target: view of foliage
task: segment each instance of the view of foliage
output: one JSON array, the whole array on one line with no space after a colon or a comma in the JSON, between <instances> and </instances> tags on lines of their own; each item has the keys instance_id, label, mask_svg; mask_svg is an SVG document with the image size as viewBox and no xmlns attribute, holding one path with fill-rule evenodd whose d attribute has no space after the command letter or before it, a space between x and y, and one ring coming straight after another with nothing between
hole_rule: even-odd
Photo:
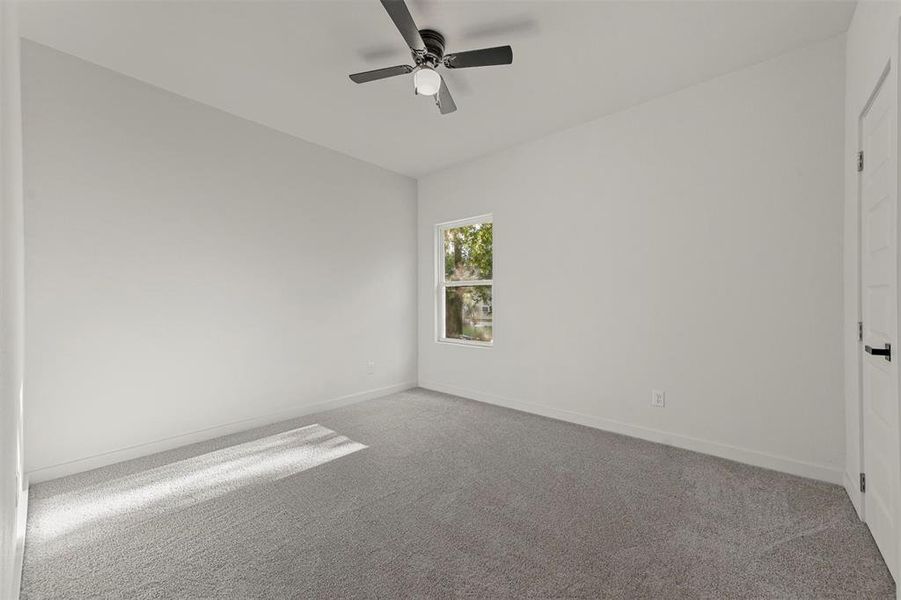
<instances>
[{"instance_id":1,"label":"view of foliage","mask_svg":"<svg viewBox=\"0 0 901 600\"><path fill-rule=\"evenodd\" d=\"M482 341L491 341L493 333L491 307L491 286L461 286L446 288L445 305L445 337L453 339L468 339Z\"/></svg>"},{"instance_id":2,"label":"view of foliage","mask_svg":"<svg viewBox=\"0 0 901 600\"><path fill-rule=\"evenodd\" d=\"M446 281L468 281L493 279L493 228L491 223L481 223L444 230L444 264ZM448 338L492 341L492 287L484 286L463 286L446 288L445 305L445 336Z\"/></svg>"},{"instance_id":3,"label":"view of foliage","mask_svg":"<svg viewBox=\"0 0 901 600\"><path fill-rule=\"evenodd\" d=\"M445 264L445 275L447 281L456 281L480 279L492 279L493 261L492 251L493 239L493 230L492 223L482 223L444 230Z\"/></svg>"}]
</instances>

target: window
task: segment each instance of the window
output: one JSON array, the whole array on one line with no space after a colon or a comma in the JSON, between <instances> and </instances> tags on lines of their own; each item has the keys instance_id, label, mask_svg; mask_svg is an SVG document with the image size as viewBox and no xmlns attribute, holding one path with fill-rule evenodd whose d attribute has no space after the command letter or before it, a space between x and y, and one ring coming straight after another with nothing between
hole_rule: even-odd
<instances>
[{"instance_id":1,"label":"window","mask_svg":"<svg viewBox=\"0 0 901 600\"><path fill-rule=\"evenodd\" d=\"M491 345L493 341L493 307L492 302L493 280L493 224L490 215L443 224L437 226L438 336L440 341L480 345Z\"/></svg>"}]
</instances>

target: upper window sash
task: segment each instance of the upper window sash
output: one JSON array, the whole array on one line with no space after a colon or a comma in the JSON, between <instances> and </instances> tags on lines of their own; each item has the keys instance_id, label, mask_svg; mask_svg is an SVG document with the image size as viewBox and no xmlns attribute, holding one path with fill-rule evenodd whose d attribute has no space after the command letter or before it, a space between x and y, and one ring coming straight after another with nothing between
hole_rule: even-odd
<instances>
[{"instance_id":1,"label":"upper window sash","mask_svg":"<svg viewBox=\"0 0 901 600\"><path fill-rule=\"evenodd\" d=\"M476 277L469 278L449 279L446 268L447 252L445 237L448 230L458 229L476 225L493 225L493 217L489 214L443 223L436 225L436 246L437 253L436 257L437 277L438 283L448 286L479 285L492 285L492 278ZM471 275L485 275L474 268L475 272ZM491 253L493 256L493 247Z\"/></svg>"}]
</instances>

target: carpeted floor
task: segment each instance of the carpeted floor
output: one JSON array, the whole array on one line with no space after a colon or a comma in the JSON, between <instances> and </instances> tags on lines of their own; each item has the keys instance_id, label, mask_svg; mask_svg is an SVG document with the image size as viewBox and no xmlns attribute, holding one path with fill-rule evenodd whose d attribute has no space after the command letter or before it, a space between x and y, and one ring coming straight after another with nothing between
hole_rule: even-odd
<instances>
[{"instance_id":1,"label":"carpeted floor","mask_svg":"<svg viewBox=\"0 0 901 600\"><path fill-rule=\"evenodd\" d=\"M23 599L129 599L456 598L894 598L894 584L872 540L839 487L432 392L414 390L31 487L23 587Z\"/></svg>"}]
</instances>

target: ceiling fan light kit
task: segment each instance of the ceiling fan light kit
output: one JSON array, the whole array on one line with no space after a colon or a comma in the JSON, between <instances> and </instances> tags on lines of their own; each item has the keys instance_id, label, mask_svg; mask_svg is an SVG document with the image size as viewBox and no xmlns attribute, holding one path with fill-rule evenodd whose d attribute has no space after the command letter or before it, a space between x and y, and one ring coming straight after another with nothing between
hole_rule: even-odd
<instances>
[{"instance_id":1,"label":"ceiling fan light kit","mask_svg":"<svg viewBox=\"0 0 901 600\"><path fill-rule=\"evenodd\" d=\"M415 24L404 0L381 0L382 4L409 47L415 66L400 65L353 74L349 76L352 81L359 84L395 76L413 73L414 91L417 95L433 96L441 114L447 114L455 111L457 107L443 78L436 70L442 66L449 69L511 64L513 59L512 49L509 45L462 52L445 55L445 37L437 31L429 29L419 30Z\"/></svg>"},{"instance_id":2,"label":"ceiling fan light kit","mask_svg":"<svg viewBox=\"0 0 901 600\"><path fill-rule=\"evenodd\" d=\"M433 69L426 66L422 66L414 72L414 87L416 94L432 96L438 93L442 79L438 73Z\"/></svg>"}]
</instances>

